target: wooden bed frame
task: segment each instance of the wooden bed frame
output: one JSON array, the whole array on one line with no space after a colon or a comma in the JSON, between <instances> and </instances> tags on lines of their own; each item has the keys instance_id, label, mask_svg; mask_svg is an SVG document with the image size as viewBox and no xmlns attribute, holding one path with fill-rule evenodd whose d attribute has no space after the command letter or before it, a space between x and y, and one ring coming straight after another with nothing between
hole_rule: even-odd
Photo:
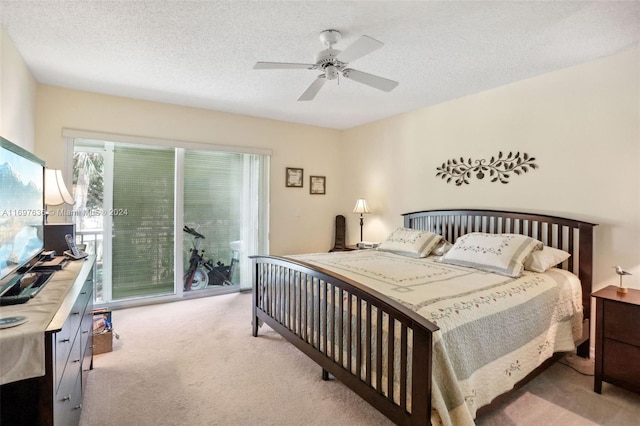
<instances>
[{"instance_id":1,"label":"wooden bed frame","mask_svg":"<svg viewBox=\"0 0 640 426\"><path fill-rule=\"evenodd\" d=\"M324 269L286 258L270 256L252 256L254 263L253 314L253 335L257 337L260 321L266 323L321 366L323 379L328 379L330 373L397 424L430 424L431 416L432 350L433 334L439 328L428 320L389 298L359 283ZM594 224L558 217L513 212L465 209L424 211L404 214L404 227L439 233L452 244L459 236L472 232L524 234L540 240L547 245L567 250L572 256L558 267L574 272L581 280L585 331L582 339L578 343L578 356L589 357L589 337L590 300L592 281L593 232ZM373 345L372 340L382 342L383 321L388 324L389 336L387 343L388 358L383 356L382 345ZM542 366L520 382L524 384L543 370ZM399 350L400 365L399 372L392 362ZM399 390L394 392L393 377L400 378ZM355 324L342 318L352 318L352 314L356 316ZM387 369L387 377L372 372L379 372ZM351 310L354 300L360 309ZM484 406L479 415L487 411ZM398 328L399 335L393 335Z\"/></svg>"}]
</instances>

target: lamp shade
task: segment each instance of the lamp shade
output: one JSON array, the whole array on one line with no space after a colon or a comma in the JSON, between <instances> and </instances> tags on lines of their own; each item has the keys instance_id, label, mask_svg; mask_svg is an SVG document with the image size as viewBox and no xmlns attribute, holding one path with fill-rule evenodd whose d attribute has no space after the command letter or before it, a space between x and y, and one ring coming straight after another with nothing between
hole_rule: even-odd
<instances>
[{"instance_id":1,"label":"lamp shade","mask_svg":"<svg viewBox=\"0 0 640 426\"><path fill-rule=\"evenodd\" d=\"M361 198L357 200L353 213L368 214L370 213L366 200Z\"/></svg>"},{"instance_id":2,"label":"lamp shade","mask_svg":"<svg viewBox=\"0 0 640 426\"><path fill-rule=\"evenodd\" d=\"M62 176L61 170L51 169L46 168L45 171L45 192L44 196L46 205L59 205L65 203L70 204L74 204L74 200L65 185Z\"/></svg>"}]
</instances>

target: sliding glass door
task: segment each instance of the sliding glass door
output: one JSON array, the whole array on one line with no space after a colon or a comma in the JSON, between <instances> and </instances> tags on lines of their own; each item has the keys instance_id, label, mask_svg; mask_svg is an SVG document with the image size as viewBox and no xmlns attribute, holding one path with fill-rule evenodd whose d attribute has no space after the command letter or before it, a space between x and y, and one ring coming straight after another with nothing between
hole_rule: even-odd
<instances>
[{"instance_id":1,"label":"sliding glass door","mask_svg":"<svg viewBox=\"0 0 640 426\"><path fill-rule=\"evenodd\" d=\"M76 146L73 155L73 193L74 197L73 220L76 226L76 242L84 245L87 252L96 255L96 265L94 269L94 299L98 304L104 300L105 280L110 281L110 267L108 267L109 275L105 276L105 262L110 262L110 255L106 260L104 256L106 246L109 253L110 240L105 242L104 235L107 222L102 214L105 209L104 198L106 193L111 193L110 188L105 189L105 165L106 151L103 143L96 145L85 144ZM110 296L110 284L108 290ZM110 185L111 181L106 182Z\"/></svg>"},{"instance_id":2,"label":"sliding glass door","mask_svg":"<svg viewBox=\"0 0 640 426\"><path fill-rule=\"evenodd\" d=\"M251 273L249 255L266 251L268 182L268 156L248 153L142 145L75 138L73 142L74 154L74 187L76 231L78 242L87 244L87 250L99 255L99 271L96 289L96 303L122 302L152 297L184 297L192 295L225 293L251 287Z\"/></svg>"}]
</instances>

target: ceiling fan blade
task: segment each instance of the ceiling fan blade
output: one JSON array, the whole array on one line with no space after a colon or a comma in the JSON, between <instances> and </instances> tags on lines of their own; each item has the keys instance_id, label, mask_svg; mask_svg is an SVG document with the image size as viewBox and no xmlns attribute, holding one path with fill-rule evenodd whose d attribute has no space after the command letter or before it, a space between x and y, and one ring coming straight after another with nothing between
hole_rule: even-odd
<instances>
[{"instance_id":1,"label":"ceiling fan blade","mask_svg":"<svg viewBox=\"0 0 640 426\"><path fill-rule=\"evenodd\" d=\"M253 69L312 69L317 68L315 64L288 63L272 62L258 62L254 65Z\"/></svg>"},{"instance_id":2,"label":"ceiling fan blade","mask_svg":"<svg viewBox=\"0 0 640 426\"><path fill-rule=\"evenodd\" d=\"M399 83L395 81L360 71L352 69L346 69L342 71L345 78L351 79L366 85L388 92L394 89Z\"/></svg>"},{"instance_id":3,"label":"ceiling fan blade","mask_svg":"<svg viewBox=\"0 0 640 426\"><path fill-rule=\"evenodd\" d=\"M351 62L376 50L385 44L368 36L364 35L357 40L336 56L336 59L341 62L346 63Z\"/></svg>"},{"instance_id":4,"label":"ceiling fan blade","mask_svg":"<svg viewBox=\"0 0 640 426\"><path fill-rule=\"evenodd\" d=\"M298 99L298 101L308 101L313 100L322 87L326 82L326 77L323 75L319 75L317 79L313 82L311 84L305 91Z\"/></svg>"}]
</instances>

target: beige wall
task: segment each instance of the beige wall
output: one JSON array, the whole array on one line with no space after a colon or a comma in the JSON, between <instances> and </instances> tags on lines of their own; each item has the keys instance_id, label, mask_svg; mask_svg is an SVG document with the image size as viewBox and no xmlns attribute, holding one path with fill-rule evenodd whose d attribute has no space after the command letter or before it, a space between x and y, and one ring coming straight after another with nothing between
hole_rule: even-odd
<instances>
[{"instance_id":1,"label":"beige wall","mask_svg":"<svg viewBox=\"0 0 640 426\"><path fill-rule=\"evenodd\" d=\"M62 127L191 142L265 148L273 150L271 169L271 253L280 254L326 250L332 243L334 215L347 215L348 242L353 243L359 239L358 217L350 213L356 198L366 197L374 213L365 218L365 240L381 240L395 226L402 224L400 213L431 208L466 207L522 210L573 217L601 224L596 229L595 272L596 288L617 282L610 265L617 263L634 272L627 284L640 289L640 150L640 71L640 50L638 46L597 61L548 74L342 132L263 119L89 93L36 84L10 40L0 28L1 45L0 134L45 159L50 167L65 168ZM535 156L540 169L523 176L514 176L506 186L473 179L470 185L458 187L435 178L436 167L450 157L488 158L500 151L521 151ZM305 187L301 189L284 188L284 170L288 165L305 169ZM327 175L327 196L313 196L308 193L308 175Z\"/></svg>"},{"instance_id":2,"label":"beige wall","mask_svg":"<svg viewBox=\"0 0 640 426\"><path fill-rule=\"evenodd\" d=\"M103 95L43 85L38 85L35 153L45 159L49 167L66 168L64 139L61 134L63 128L84 130L172 140L196 143L254 147L272 150L271 167L270 250L273 255L328 250L333 242L333 219L339 210L341 170L338 160L340 156L339 131L212 111ZM304 188L285 188L285 167L300 167L305 170ZM309 195L309 175L327 176L327 195Z\"/></svg>"},{"instance_id":3,"label":"beige wall","mask_svg":"<svg viewBox=\"0 0 640 426\"><path fill-rule=\"evenodd\" d=\"M35 124L36 82L14 45L1 27L0 30L0 136L32 152L34 151L34 128Z\"/></svg>"},{"instance_id":4,"label":"beige wall","mask_svg":"<svg viewBox=\"0 0 640 426\"><path fill-rule=\"evenodd\" d=\"M618 283L611 265L620 264L634 273L625 283L640 289L640 156L640 96L639 47L635 47L597 61L544 75L431 107L418 110L346 131L343 135L344 155L350 162L350 184L343 194L346 202L360 196L366 197L374 213L365 218L365 240L380 240L394 227L402 224L401 213L434 208L487 208L535 212L569 217L597 223L595 239L595 288ZM507 185L472 178L469 185L458 187L435 177L437 167L450 158L488 159L499 152L525 152L535 157L540 168L523 176L513 176ZM357 221L352 217L348 225L351 241L359 239Z\"/></svg>"}]
</instances>

